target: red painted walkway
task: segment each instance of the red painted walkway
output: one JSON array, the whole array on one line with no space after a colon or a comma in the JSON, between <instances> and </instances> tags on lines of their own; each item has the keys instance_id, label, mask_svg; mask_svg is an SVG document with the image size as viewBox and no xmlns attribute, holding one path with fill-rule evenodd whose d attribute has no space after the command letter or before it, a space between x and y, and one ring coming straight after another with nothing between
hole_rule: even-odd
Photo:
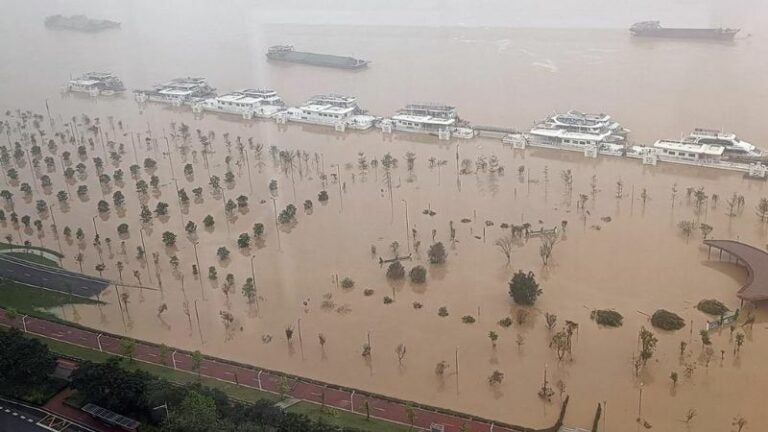
<instances>
[{"instance_id":1,"label":"red painted walkway","mask_svg":"<svg viewBox=\"0 0 768 432\"><path fill-rule=\"evenodd\" d=\"M325 405L365 415L365 400L369 403L371 417L405 424L409 424L404 403L350 389L303 379L298 377L289 377L290 397L321 404L325 392ZM13 321L7 317L4 310L0 308L0 325L13 326L30 333L116 355L120 355L120 338L110 335L101 335L96 331L45 320L39 318L18 316ZM282 375L250 366L240 366L206 356L201 365L199 373L204 376L278 394ZM500 426L485 420L473 420L470 415L463 416L439 412L425 408L413 407L416 415L415 426L427 429L434 423L445 425L445 432L458 432L464 424L473 432L522 432L521 430L507 425ZM162 365L159 347L137 340L134 359L158 365ZM172 351L172 357L166 361L168 367L193 373L191 355L181 351Z\"/></svg>"}]
</instances>

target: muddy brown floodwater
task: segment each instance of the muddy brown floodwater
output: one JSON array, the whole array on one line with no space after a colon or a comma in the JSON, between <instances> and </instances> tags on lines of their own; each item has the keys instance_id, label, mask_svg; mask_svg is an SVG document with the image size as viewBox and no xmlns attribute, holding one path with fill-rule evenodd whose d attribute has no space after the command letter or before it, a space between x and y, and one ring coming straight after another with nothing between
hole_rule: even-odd
<instances>
[{"instance_id":1,"label":"muddy brown floodwater","mask_svg":"<svg viewBox=\"0 0 768 432\"><path fill-rule=\"evenodd\" d=\"M737 357L729 330L712 334L714 355L708 363L698 333L708 317L693 307L703 298L717 298L733 308L740 306L736 293L747 276L741 267L708 259L699 231L686 240L676 227L681 220L697 220L715 227L711 237L740 239L762 248L766 241L766 227L755 214L754 208L765 193L765 184L730 172L666 165L646 168L636 161L604 157L589 161L577 153L530 149L518 152L487 138L438 144L436 138L398 134L390 139L375 131L342 135L319 128L291 125L283 129L269 121L239 122L211 114L197 119L189 112L152 105L137 113L131 102L117 100L94 105L77 98L57 102L57 115L63 119L83 112L101 119L103 133L114 136L106 118L119 111L126 128L117 138L126 151L119 166L125 173L124 185L101 189L91 157L104 157L98 137L85 162L88 177L71 183L68 207L57 203L53 210L59 228L84 229L84 245L62 239L65 268L77 270L76 254L83 251L85 272L95 274L100 259L93 246L93 215L102 238L111 237L113 254L103 244L104 276L118 281L117 261L125 262L124 281L134 284L137 269L145 286L159 288L151 253L159 253L162 290L119 289L129 295L124 328L113 287L103 293L106 306L65 307L63 318L116 333L372 391L534 427L550 425L559 413L559 391L548 404L536 396L547 367L551 385L562 381L571 400L565 422L588 428L598 402L607 401L608 430L635 428L642 381L642 416L657 430L682 430L689 408L699 413L692 423L700 431L726 431L735 416L742 416L758 429L768 423L761 396L768 382L763 361L768 355L764 310L757 308L754 329L745 328L746 342ZM160 200L169 204L169 217L144 226L151 272L137 259L140 201L128 168L135 160L128 131L142 134L136 146L139 165L148 156L158 161L159 191L150 191L146 202L151 210ZM494 242L509 232L501 223L531 223L533 228L568 224L546 268L539 257L540 240L531 239L513 249L509 266ZM646 315L661 307L679 313L689 325L672 333L653 329L659 340L655 355L635 378L632 363L641 326L651 327ZM399 241L402 256L415 246L406 237L405 203L410 224L422 246L404 266L426 265L427 284L389 283L377 258L391 258L390 243ZM508 295L508 281L516 270L534 271L543 291L525 323L503 328L496 322L518 314ZM248 195L249 207L225 223L223 197L212 193L196 130L216 132L208 159L210 174L221 176L225 198ZM560 361L548 345L552 334L544 324L544 312L557 314L559 329L567 319L580 324L571 359ZM66 190L60 165L49 173L54 185L28 199L14 186L16 213L36 217L35 202L41 198L54 204L58 190ZM497 158L503 172L478 171L457 177L456 152L461 159ZM399 162L392 172L391 201L382 164L362 174L357 163L360 152L370 161L391 153ZM298 208L295 224L279 229L279 248L269 181L279 182L275 202L278 212L290 203ZM624 315L624 326L615 329L598 327L589 315L594 308L614 309ZM99 215L95 205L119 189L126 195L125 211ZM284 172L271 156L269 147L309 153ZM258 222L265 224L264 242L239 250L236 239ZM425 252L434 237L449 247L445 265L429 265ZM187 209L179 208L163 133L168 134L175 177L192 199ZM190 220L198 224L196 241L203 278L193 277L194 249L182 226ZM685 196L687 187L702 188L711 198L698 216ZM183 140L171 136L171 122L190 125L189 153L185 160L179 150ZM241 291L253 263L259 305L249 306ZM21 231L23 239L58 249L45 214L45 235ZM729 219L726 200L735 192L745 196L744 212ZM253 193L235 140L242 137L251 167ZM116 227L123 222L131 226L123 257ZM165 248L160 237L165 230L178 234L176 248ZM506 374L502 384L493 389L487 379L495 369ZM434 372L437 362L449 362L449 374L440 381ZM232 156L233 186L223 182L228 154ZM33 181L25 159L18 168L21 183ZM221 290L228 272L236 278L228 299ZM373 355L368 363L360 354L370 333ZM73 165L79 162L74 147L58 142L57 160L65 149L73 153ZM354 287L346 290L335 283L335 276L354 279ZM221 245L232 251L228 262L220 262L215 255ZM561 172L573 171L572 194L568 194ZM9 221L0 227L3 237L19 235ZM408 350L400 366L394 350L402 342ZM210 213L216 220L213 230L205 230L201 220ZM220 312L231 312L235 322L226 330ZM590 195L583 212L575 206L580 193ZM218 283L206 278L209 265L218 268ZM156 141L148 150L144 142L149 126ZM411 173L404 154L411 151L417 156ZM492 349L488 331L499 333L498 348ZM83 183L90 188L85 200L74 191ZM203 187L203 202L195 202L192 188ZM180 261L178 274L173 273L169 260L174 254ZM302 330L288 344L284 329ZM184 163L193 164L194 176L182 175ZM457 350L460 364L459 378L452 374ZM453 220L457 241L451 246L449 224ZM680 341L689 343L684 359L679 358ZM448 162L439 168L429 168L431 158ZM264 146L260 152L248 146L248 138ZM118 166L107 161L104 172L111 175ZM304 200L313 200L313 212L303 211ZM328 203L317 201L321 190L328 191ZM478 319L473 325L461 322L465 314ZM323 350L318 342L319 332L328 338ZM618 181L623 183L623 197L616 198ZM681 375L673 391L671 372ZM443 305L449 310L446 318L436 313ZM233 144L229 151L223 139L226 132ZM341 185L332 177L338 163ZM142 168L140 177L148 182L150 175ZM159 318L159 305L169 308ZM592 197L593 176L598 184Z\"/></svg>"}]
</instances>

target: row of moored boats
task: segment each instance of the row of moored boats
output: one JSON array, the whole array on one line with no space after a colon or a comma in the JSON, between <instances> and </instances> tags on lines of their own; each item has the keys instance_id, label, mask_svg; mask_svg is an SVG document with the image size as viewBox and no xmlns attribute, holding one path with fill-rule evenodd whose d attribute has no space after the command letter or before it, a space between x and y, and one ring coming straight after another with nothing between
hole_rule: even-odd
<instances>
[{"instance_id":1,"label":"row of moored boats","mask_svg":"<svg viewBox=\"0 0 768 432\"><path fill-rule=\"evenodd\" d=\"M175 78L147 89L133 91L137 100L142 103L149 101L164 103L176 106L190 106L194 112L214 112L237 115L247 119L258 118L273 119L279 123L295 122L332 127L339 131L348 129L363 130L378 127L384 132L398 131L431 134L443 139L475 137L480 131L459 118L455 106L431 103L412 103L388 118L371 115L359 106L355 97L332 94L314 96L299 106L288 107L275 90L267 89L245 89L221 95L201 77ZM697 161L714 161L730 155L760 156L762 151L732 134L709 129L696 129L683 139L677 140L662 139L649 146L634 146L629 144L627 138L629 132L609 115L570 111L551 115L523 134L513 134L505 137L504 142L522 141L531 145L585 148L592 148L599 152L611 152L642 155L651 152L661 157ZM69 81L65 90L71 92L83 92L94 96L115 94L126 90L123 84L114 74L98 72L85 74Z\"/></svg>"}]
</instances>

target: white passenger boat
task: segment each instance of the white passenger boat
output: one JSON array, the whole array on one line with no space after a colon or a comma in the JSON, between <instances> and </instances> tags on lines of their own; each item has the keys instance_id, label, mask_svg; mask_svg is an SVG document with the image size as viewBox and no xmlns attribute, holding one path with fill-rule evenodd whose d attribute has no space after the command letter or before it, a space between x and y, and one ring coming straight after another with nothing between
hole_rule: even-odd
<instances>
[{"instance_id":1,"label":"white passenger boat","mask_svg":"<svg viewBox=\"0 0 768 432\"><path fill-rule=\"evenodd\" d=\"M725 147L718 145L694 143L686 140L681 141L671 140L659 140L654 143L653 147L656 151L656 153L662 160L666 159L673 159L706 163L715 163L720 161L723 155Z\"/></svg>"},{"instance_id":2,"label":"white passenger boat","mask_svg":"<svg viewBox=\"0 0 768 432\"><path fill-rule=\"evenodd\" d=\"M67 83L64 89L65 92L73 92L86 93L92 96L110 96L126 90L121 80L113 74L108 72L89 72L71 80Z\"/></svg>"},{"instance_id":3,"label":"white passenger boat","mask_svg":"<svg viewBox=\"0 0 768 432\"><path fill-rule=\"evenodd\" d=\"M354 129L363 130L371 128L377 119L375 116L367 115L359 107L354 97L332 94L315 96L299 107L292 107L281 113L278 122L282 119L289 121L334 127L338 130L342 131L348 127Z\"/></svg>"},{"instance_id":4,"label":"white passenger boat","mask_svg":"<svg viewBox=\"0 0 768 432\"><path fill-rule=\"evenodd\" d=\"M245 89L239 91L206 99L202 101L193 103L193 110L198 112L203 110L208 111L241 115L244 119L250 119L254 117L267 118L271 118L285 109L285 104L274 90L260 89Z\"/></svg>"},{"instance_id":5,"label":"white passenger boat","mask_svg":"<svg viewBox=\"0 0 768 432\"><path fill-rule=\"evenodd\" d=\"M533 144L576 146L581 147L590 146L595 146L599 148L621 146L625 140L628 131L606 114L600 114L584 113L573 110L563 114L554 114L534 126L529 132L529 138Z\"/></svg>"},{"instance_id":6,"label":"white passenger boat","mask_svg":"<svg viewBox=\"0 0 768 432\"><path fill-rule=\"evenodd\" d=\"M725 153L755 156L760 156L763 152L755 146L738 138L734 133L725 133L716 130L700 128L695 128L684 141L699 144L705 144L723 146Z\"/></svg>"},{"instance_id":7,"label":"white passenger boat","mask_svg":"<svg viewBox=\"0 0 768 432\"><path fill-rule=\"evenodd\" d=\"M167 82L155 86L150 90L135 90L136 97L138 101L143 102L148 100L154 102L167 103L176 106L180 106L183 104L190 104L208 98L215 96L215 89L208 85L205 78L197 77L188 77L184 78L177 78Z\"/></svg>"},{"instance_id":8,"label":"white passenger boat","mask_svg":"<svg viewBox=\"0 0 768 432\"><path fill-rule=\"evenodd\" d=\"M474 130L468 127L460 126L460 120L454 107L449 105L433 103L421 103L417 104L410 104L391 117L382 121L379 126L386 132L397 131L435 135L442 139L449 139L453 136L467 139L475 136Z\"/></svg>"}]
</instances>

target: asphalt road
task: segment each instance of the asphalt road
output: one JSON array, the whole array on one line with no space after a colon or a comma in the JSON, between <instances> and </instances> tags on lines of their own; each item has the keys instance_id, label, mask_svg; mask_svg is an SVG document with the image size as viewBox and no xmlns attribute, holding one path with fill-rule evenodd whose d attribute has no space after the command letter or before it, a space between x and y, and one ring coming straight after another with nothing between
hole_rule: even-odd
<instances>
[{"instance_id":1,"label":"asphalt road","mask_svg":"<svg viewBox=\"0 0 768 432\"><path fill-rule=\"evenodd\" d=\"M0 432L49 432L51 429L41 426L40 422L50 418L51 414L43 410L4 400L0 400ZM67 421L68 425L60 430L63 432L92 432L92 430L72 423Z\"/></svg>"},{"instance_id":2,"label":"asphalt road","mask_svg":"<svg viewBox=\"0 0 768 432\"><path fill-rule=\"evenodd\" d=\"M109 281L61 269L38 265L16 258L0 254L0 278L10 279L21 283L44 288L68 294L68 287L71 287L72 294L83 297L93 297L100 293L109 286Z\"/></svg>"}]
</instances>

